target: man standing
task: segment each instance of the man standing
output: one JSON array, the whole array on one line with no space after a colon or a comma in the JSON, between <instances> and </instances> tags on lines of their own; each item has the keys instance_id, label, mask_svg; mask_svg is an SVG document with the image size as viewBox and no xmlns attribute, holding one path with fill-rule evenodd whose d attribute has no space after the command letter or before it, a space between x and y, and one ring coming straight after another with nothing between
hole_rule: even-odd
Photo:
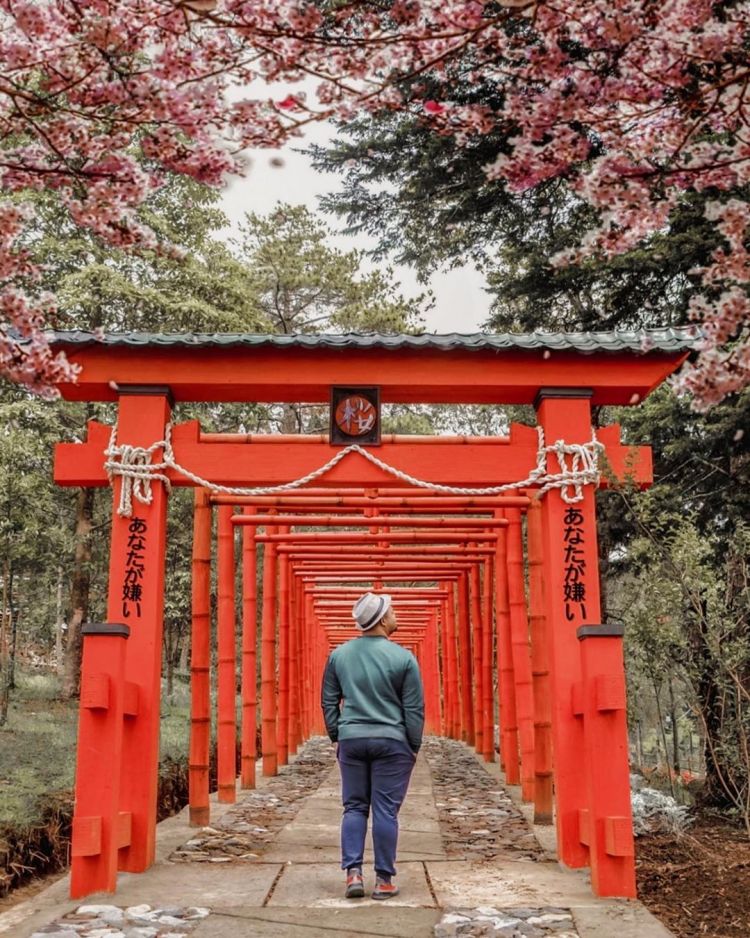
<instances>
[{"instance_id":1,"label":"man standing","mask_svg":"<svg viewBox=\"0 0 750 938\"><path fill-rule=\"evenodd\" d=\"M398 835L398 816L422 740L424 717L423 690L417 662L412 654L389 639L398 627L390 595L366 593L353 606L353 617L361 635L334 650L328 659L322 684L322 707L328 735L336 743L342 782L343 815L341 829L342 868L347 871L346 898L364 897L362 866L368 819L371 808L376 884L371 898L387 899L398 894L398 887L393 883Z\"/></svg>"}]
</instances>

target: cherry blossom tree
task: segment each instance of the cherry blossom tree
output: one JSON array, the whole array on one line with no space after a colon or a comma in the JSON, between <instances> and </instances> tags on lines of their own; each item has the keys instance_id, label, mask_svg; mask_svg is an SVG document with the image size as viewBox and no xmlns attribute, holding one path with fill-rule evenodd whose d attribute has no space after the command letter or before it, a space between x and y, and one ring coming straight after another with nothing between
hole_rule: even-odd
<instances>
[{"instance_id":1,"label":"cherry blossom tree","mask_svg":"<svg viewBox=\"0 0 750 938\"><path fill-rule=\"evenodd\" d=\"M471 0L119 0L0 0L0 182L6 198L0 205L0 370L44 394L72 376L69 364L51 351L44 332L45 322L54 322L54 300L34 290L36 272L25 251L23 193L42 188L55 191L75 222L120 247L156 246L154 235L137 219L136 208L173 171L215 185L242 168L242 151L251 146L277 146L315 120L346 119L364 109L399 108L415 110L436 133L450 134L467 147L492 129L503 128L507 144L486 167L487 175L521 191L560 175L598 210L598 223L575 250L555 260L568 265L588 255L621 253L664 226L684 191L709 191L707 214L724 240L701 275L705 289L691 310L702 331L700 358L683 374L682 383L704 407L750 383L749 206L729 194L750 179L748 111L750 4L747 0ZM428 92L430 76L455 73L495 78L503 94L491 107L436 100ZM312 81L317 92L272 94L273 84Z\"/></svg>"}]
</instances>

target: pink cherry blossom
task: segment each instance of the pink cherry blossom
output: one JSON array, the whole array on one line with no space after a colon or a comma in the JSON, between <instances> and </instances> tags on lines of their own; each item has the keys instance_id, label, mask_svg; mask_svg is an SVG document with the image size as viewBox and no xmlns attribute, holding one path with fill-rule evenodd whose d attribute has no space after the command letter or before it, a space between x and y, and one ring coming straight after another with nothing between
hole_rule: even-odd
<instances>
[{"instance_id":1,"label":"pink cherry blossom","mask_svg":"<svg viewBox=\"0 0 750 938\"><path fill-rule=\"evenodd\" d=\"M219 187L229 174L243 171L242 151L249 146L277 147L316 120L347 119L383 109L413 109L425 125L465 146L499 127L510 144L485 167L487 175L520 192L560 176L599 211L599 225L555 263L575 263L588 255L622 253L666 225L683 192L712 190L706 212L722 242L701 274L706 291L694 299L690 314L704 326L701 353L680 381L705 406L750 383L749 208L731 193L750 181L750 123L748 119L750 0L729 4L707 0L568 0L394 0L390 5L362 2L322 6L301 0L0 0L0 185L7 200L0 205L0 372L45 394L53 393L56 382L76 377L64 359L51 353L43 326L55 303L33 292L34 268L21 246L26 222L14 199L41 188L56 192L75 223L114 245L135 250L158 247L156 236L137 220L137 207L174 171ZM501 90L494 105L461 105L428 97L431 78L447 81L456 66ZM250 97L236 90L312 79L319 83L312 104L301 94ZM147 160L146 169L134 157L135 140Z\"/></svg>"}]
</instances>

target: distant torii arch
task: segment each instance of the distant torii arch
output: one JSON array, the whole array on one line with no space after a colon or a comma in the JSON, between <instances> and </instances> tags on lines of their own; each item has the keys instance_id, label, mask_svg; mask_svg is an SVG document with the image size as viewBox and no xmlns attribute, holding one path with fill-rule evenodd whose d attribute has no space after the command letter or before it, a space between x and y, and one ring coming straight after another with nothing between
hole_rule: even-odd
<instances>
[{"instance_id":1,"label":"distant torii arch","mask_svg":"<svg viewBox=\"0 0 750 938\"><path fill-rule=\"evenodd\" d=\"M107 335L57 333L54 344L82 367L77 384L61 387L68 400L118 401L117 430L91 422L87 442L57 446L55 479L61 485L102 486L110 483L104 452L115 475L107 625L86 629L73 838L72 895L115 889L117 870L144 871L154 859L167 484L197 486L193 656L194 724L191 740L191 802L197 822L204 823L207 804L208 687L207 564L210 553L209 503L220 503L219 692L220 797L234 797L234 620L232 523L244 524L245 559L249 566L257 543L268 545L264 574L262 705L264 771L268 772L320 724L315 714L318 681L327 646L309 641L318 625L336 643L353 582L433 583L434 596L412 591L417 617L404 605L405 639L422 658L431 727L476 745L486 758L495 757L490 738L499 702L503 758L508 781L518 781L519 755L527 799L554 779L559 858L571 867L591 865L593 889L598 895L635 895L620 629L601 625L595 509L592 476L564 476L565 488L550 488L540 502L530 500L560 467L545 464L546 476L533 475L541 457L536 429L513 425L509 438L384 438L373 459L352 451L321 475L317 472L341 451L322 437L284 438L202 434L196 422L169 426L174 401L328 402L332 386L378 386L382 402L534 404L545 441L572 445L585 464L592 451L591 406L636 404L682 364L693 343L687 331L665 330L647 333L412 336ZM244 660L252 667L243 671L243 784L251 785L255 722L254 576L246 576ZM618 426L596 431L614 476L651 482L650 449L621 447ZM266 494L210 496L201 483L230 487L280 487L309 475L316 481L275 498ZM531 634L524 591L520 513L528 506ZM357 550L331 579L324 567L347 543ZM311 535L298 529L310 524L350 528L349 532ZM525 480L512 499L507 492L450 492L446 489L495 489ZM279 623L278 698L275 694L277 614ZM165 428L171 428L169 459L164 457ZM499 701L495 701L493 672L496 659ZM243 516L232 516L235 503L246 506ZM126 461L128 479L117 473Z\"/></svg>"}]
</instances>

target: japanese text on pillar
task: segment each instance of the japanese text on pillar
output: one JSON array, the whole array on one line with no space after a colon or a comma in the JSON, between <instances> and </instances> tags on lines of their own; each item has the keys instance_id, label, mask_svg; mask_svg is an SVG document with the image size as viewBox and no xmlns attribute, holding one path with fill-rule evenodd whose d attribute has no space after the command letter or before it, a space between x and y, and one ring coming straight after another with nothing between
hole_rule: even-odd
<instances>
[{"instance_id":1,"label":"japanese text on pillar","mask_svg":"<svg viewBox=\"0 0 750 938\"><path fill-rule=\"evenodd\" d=\"M127 554L124 577L122 587L122 614L124 618L129 618L134 614L136 618L141 618L141 604L143 596L144 553L146 545L147 524L145 520L134 516L130 521L128 528Z\"/></svg>"},{"instance_id":2,"label":"japanese text on pillar","mask_svg":"<svg viewBox=\"0 0 750 938\"><path fill-rule=\"evenodd\" d=\"M585 542L583 524L584 517L581 510L572 506L567 508L564 518L565 531L564 536L565 558L564 595L566 620L571 621L575 619L586 620L586 593L584 548Z\"/></svg>"}]
</instances>

